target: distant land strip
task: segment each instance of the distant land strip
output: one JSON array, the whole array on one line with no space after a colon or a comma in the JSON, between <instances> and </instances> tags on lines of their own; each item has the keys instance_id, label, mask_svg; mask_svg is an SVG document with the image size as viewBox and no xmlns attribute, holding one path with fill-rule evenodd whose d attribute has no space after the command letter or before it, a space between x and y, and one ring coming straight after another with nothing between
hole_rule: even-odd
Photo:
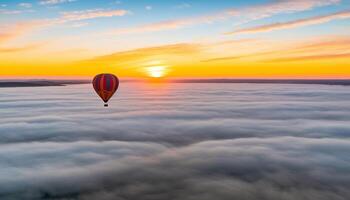
<instances>
[{"instance_id":1,"label":"distant land strip","mask_svg":"<svg viewBox=\"0 0 350 200\"><path fill-rule=\"evenodd\" d=\"M64 80L42 80L38 81L28 80L22 81L0 81L0 88L9 87L39 87L58 86L64 86L74 84L83 84L90 83L90 81L80 80L68 80L70 81Z\"/></svg>"}]
</instances>

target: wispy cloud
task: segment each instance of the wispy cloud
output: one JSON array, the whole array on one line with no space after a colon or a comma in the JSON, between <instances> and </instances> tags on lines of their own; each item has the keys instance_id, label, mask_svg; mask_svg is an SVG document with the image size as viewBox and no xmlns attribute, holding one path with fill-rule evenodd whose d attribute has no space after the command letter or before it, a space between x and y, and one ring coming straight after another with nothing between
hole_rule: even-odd
<instances>
[{"instance_id":1,"label":"wispy cloud","mask_svg":"<svg viewBox=\"0 0 350 200\"><path fill-rule=\"evenodd\" d=\"M181 43L177 44L173 44L160 46L150 47L135 49L128 51L124 51L115 53L108 55L97 57L90 60L83 62L108 62L112 64L114 63L137 62L150 58L160 56L167 56L171 55L182 56L189 56L187 55L198 53L202 47L203 46L199 44L185 43Z\"/></svg>"},{"instance_id":2,"label":"wispy cloud","mask_svg":"<svg viewBox=\"0 0 350 200\"><path fill-rule=\"evenodd\" d=\"M337 54L324 54L307 56L303 56L287 57L280 58L269 60L266 61L268 62L289 62L306 61L316 61L328 59L348 58L350 58L350 53L341 53Z\"/></svg>"},{"instance_id":3,"label":"wispy cloud","mask_svg":"<svg viewBox=\"0 0 350 200\"><path fill-rule=\"evenodd\" d=\"M341 0L285 0L283 1L274 1L270 3L263 5L256 6L251 8L244 9L241 11L235 11L237 12L242 16L247 16L249 21L250 20L259 19L269 17L278 14L292 13L304 11L314 9L312 8L326 6L337 4L341 2ZM234 11L236 10L231 10Z\"/></svg>"},{"instance_id":4,"label":"wispy cloud","mask_svg":"<svg viewBox=\"0 0 350 200\"><path fill-rule=\"evenodd\" d=\"M192 7L191 4L187 3L181 3L183 4L176 5L175 8L178 9L182 9L191 8Z\"/></svg>"},{"instance_id":5,"label":"wispy cloud","mask_svg":"<svg viewBox=\"0 0 350 200\"><path fill-rule=\"evenodd\" d=\"M350 39L346 37L338 36L329 36L325 37L321 37L310 39L306 39L302 41L294 42L296 41L285 41L283 45L270 46L270 47L265 49L259 50L251 48L252 52L245 54L240 53L228 56L215 57L208 59L201 60L204 62L233 62L245 59L250 60L254 60L258 62L288 62L293 61L327 59L341 58L348 57L350 46ZM259 45L254 44L249 46L266 46L277 41L268 41L261 40Z\"/></svg>"},{"instance_id":6,"label":"wispy cloud","mask_svg":"<svg viewBox=\"0 0 350 200\"><path fill-rule=\"evenodd\" d=\"M7 9L7 5L5 4L0 5L0 15L15 15L25 13L32 12L36 12L30 8L32 8L32 4L31 3L27 3L23 2L24 3L17 3L18 9Z\"/></svg>"},{"instance_id":7,"label":"wispy cloud","mask_svg":"<svg viewBox=\"0 0 350 200\"><path fill-rule=\"evenodd\" d=\"M49 26L58 24L62 24L66 23L71 22L86 20L100 18L104 18L113 17L120 16L118 17L124 16L130 13L129 11L120 9L111 10L101 9L96 9L92 10L85 10L66 12L62 12L60 17L56 18L48 19L38 20L42 26Z\"/></svg>"},{"instance_id":8,"label":"wispy cloud","mask_svg":"<svg viewBox=\"0 0 350 200\"><path fill-rule=\"evenodd\" d=\"M83 62L94 63L102 63L115 66L122 65L128 68L131 66L143 67L141 65L149 60L161 58L179 66L186 66L190 63L193 65L206 65L207 62L210 65L215 62L230 63L254 62L255 63L266 64L266 62L289 62L295 60L305 60L318 59L322 60L339 58L343 58L348 56L350 45L350 39L337 35L339 36L331 36L312 38L307 38L303 40L296 41L294 40L281 42L274 40L251 39L231 40L217 42L187 43L183 43L168 45L164 45L118 52L104 56L97 57Z\"/></svg>"},{"instance_id":9,"label":"wispy cloud","mask_svg":"<svg viewBox=\"0 0 350 200\"><path fill-rule=\"evenodd\" d=\"M44 45L44 43L35 43L37 44L33 44L22 47L15 47L1 48L0 46L0 53L14 53L19 52L28 51L39 48L40 47Z\"/></svg>"},{"instance_id":10,"label":"wispy cloud","mask_svg":"<svg viewBox=\"0 0 350 200\"><path fill-rule=\"evenodd\" d=\"M177 29L188 26L197 24L206 23L211 23L220 19L226 19L222 16L224 15L217 14L219 15L212 15L189 19L173 20L164 21L156 23L148 24L134 27L117 29L109 32L109 34L117 34L115 35L128 34L141 33L150 32L154 32L166 30L170 30Z\"/></svg>"},{"instance_id":11,"label":"wispy cloud","mask_svg":"<svg viewBox=\"0 0 350 200\"><path fill-rule=\"evenodd\" d=\"M0 9L0 14L9 15L18 14L20 14L24 11L18 10L14 10Z\"/></svg>"},{"instance_id":12,"label":"wispy cloud","mask_svg":"<svg viewBox=\"0 0 350 200\"><path fill-rule=\"evenodd\" d=\"M66 12L62 13L60 17L56 18L38 20L23 22L12 25L7 25L0 28L0 42L11 39L24 34L29 33L37 29L46 28L55 25L62 24L70 22L74 22L91 19L109 17L120 16L124 16L130 12L126 10L108 10L98 9L96 10L90 10L78 11ZM79 26L87 25L82 23ZM76 23L73 27L77 25ZM1 9L0 12L1 14Z\"/></svg>"},{"instance_id":13,"label":"wispy cloud","mask_svg":"<svg viewBox=\"0 0 350 200\"><path fill-rule=\"evenodd\" d=\"M24 23L17 23L13 25L9 25L0 27L0 44L9 40L20 36L32 30L40 24L41 23L33 22L28 22Z\"/></svg>"},{"instance_id":14,"label":"wispy cloud","mask_svg":"<svg viewBox=\"0 0 350 200\"><path fill-rule=\"evenodd\" d=\"M107 10L98 9L94 10L75 11L69 12L64 12L60 18L53 20L54 22L63 23L71 21L77 21L90 19L107 17L122 16L123 16L129 13L129 11L125 10L118 9L116 10Z\"/></svg>"},{"instance_id":15,"label":"wispy cloud","mask_svg":"<svg viewBox=\"0 0 350 200\"><path fill-rule=\"evenodd\" d=\"M153 7L149 5L144 7L146 8L144 9L148 10L152 10L153 8Z\"/></svg>"},{"instance_id":16,"label":"wispy cloud","mask_svg":"<svg viewBox=\"0 0 350 200\"><path fill-rule=\"evenodd\" d=\"M44 5L52 5L64 3L67 3L77 1L75 0L42 0L44 1L40 1L39 4Z\"/></svg>"},{"instance_id":17,"label":"wispy cloud","mask_svg":"<svg viewBox=\"0 0 350 200\"><path fill-rule=\"evenodd\" d=\"M122 34L133 34L138 33L153 32L183 28L189 26L198 24L209 23L225 20L230 18L239 16L244 18L244 22L265 18L278 14L287 13L291 13L309 10L318 7L330 5L339 3L341 0L297 0L299 1L291 0L284 1L275 1L271 3L240 9L232 9L224 10L220 12L208 15L201 16L195 17L164 21L153 23L132 27L117 29L110 32L117 35Z\"/></svg>"},{"instance_id":18,"label":"wispy cloud","mask_svg":"<svg viewBox=\"0 0 350 200\"><path fill-rule=\"evenodd\" d=\"M240 29L232 32L226 33L229 34L245 34L252 33L267 32L275 30L287 29L305 26L319 24L325 23L333 20L350 18L350 11L343 11L341 12L333 13L328 15L312 17L293 21L278 23L271 24L267 25L257 26L256 27Z\"/></svg>"},{"instance_id":19,"label":"wispy cloud","mask_svg":"<svg viewBox=\"0 0 350 200\"><path fill-rule=\"evenodd\" d=\"M224 61L230 61L240 59L249 57L254 56L256 56L256 54L251 54L253 55L245 55L235 56L221 57L213 58L205 60L202 60L202 62L216 62L221 61L219 62Z\"/></svg>"},{"instance_id":20,"label":"wispy cloud","mask_svg":"<svg viewBox=\"0 0 350 200\"><path fill-rule=\"evenodd\" d=\"M30 3L19 3L18 6L25 8L31 8L32 6L32 4Z\"/></svg>"},{"instance_id":21,"label":"wispy cloud","mask_svg":"<svg viewBox=\"0 0 350 200\"><path fill-rule=\"evenodd\" d=\"M75 23L69 26L69 27L78 28L82 27L87 26L90 24L86 22L77 22L79 23Z\"/></svg>"}]
</instances>

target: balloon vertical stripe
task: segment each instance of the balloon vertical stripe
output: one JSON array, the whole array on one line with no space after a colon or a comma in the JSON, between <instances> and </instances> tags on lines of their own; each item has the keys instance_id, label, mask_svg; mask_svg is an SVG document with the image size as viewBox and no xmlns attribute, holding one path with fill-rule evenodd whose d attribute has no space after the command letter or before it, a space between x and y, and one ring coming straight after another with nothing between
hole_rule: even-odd
<instances>
[{"instance_id":1,"label":"balloon vertical stripe","mask_svg":"<svg viewBox=\"0 0 350 200\"><path fill-rule=\"evenodd\" d=\"M112 91L114 91L117 83L116 81L112 81ZM114 79L113 75L112 77L111 75L112 79Z\"/></svg>"},{"instance_id":2,"label":"balloon vertical stripe","mask_svg":"<svg viewBox=\"0 0 350 200\"><path fill-rule=\"evenodd\" d=\"M104 81L105 83L104 75L101 75L100 82L100 91L102 99L105 101L104 88Z\"/></svg>"},{"instance_id":3,"label":"balloon vertical stripe","mask_svg":"<svg viewBox=\"0 0 350 200\"><path fill-rule=\"evenodd\" d=\"M110 75L106 75L107 79L106 82L106 87L107 85L106 90L110 91L111 90L111 86L112 78Z\"/></svg>"},{"instance_id":4,"label":"balloon vertical stripe","mask_svg":"<svg viewBox=\"0 0 350 200\"><path fill-rule=\"evenodd\" d=\"M100 89L100 81L99 83L100 79L100 76L96 76L93 81L95 84L93 85L95 90L95 91L99 91Z\"/></svg>"}]
</instances>

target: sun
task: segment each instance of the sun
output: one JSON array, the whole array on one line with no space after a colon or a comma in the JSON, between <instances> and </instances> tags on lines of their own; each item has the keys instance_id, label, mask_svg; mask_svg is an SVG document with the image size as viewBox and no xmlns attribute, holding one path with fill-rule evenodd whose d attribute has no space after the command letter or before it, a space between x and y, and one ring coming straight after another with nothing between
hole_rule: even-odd
<instances>
[{"instance_id":1,"label":"sun","mask_svg":"<svg viewBox=\"0 0 350 200\"><path fill-rule=\"evenodd\" d=\"M155 78L159 78L164 77L164 76L166 72L166 67L164 66L152 66L150 67L149 67L145 70L147 70L147 73L150 77Z\"/></svg>"}]
</instances>

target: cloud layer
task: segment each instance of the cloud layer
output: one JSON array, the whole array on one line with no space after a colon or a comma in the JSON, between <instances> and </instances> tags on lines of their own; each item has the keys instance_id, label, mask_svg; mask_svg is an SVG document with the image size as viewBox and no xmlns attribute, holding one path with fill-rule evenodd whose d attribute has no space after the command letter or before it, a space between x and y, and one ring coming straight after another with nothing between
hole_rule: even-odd
<instances>
[{"instance_id":1,"label":"cloud layer","mask_svg":"<svg viewBox=\"0 0 350 200\"><path fill-rule=\"evenodd\" d=\"M153 85L123 82L116 96L110 103L109 109L105 109L89 85L79 85L63 87L37 88L5 88L0 89L2 94L0 98L2 114L0 121L1 142L0 151L0 199L147 199L157 200L168 199L201 199L286 200L299 199L303 200L324 199L344 200L350 197L349 189L350 179L349 139L350 127L350 94L348 88L343 86L226 84L181 84Z\"/></svg>"}]
</instances>

